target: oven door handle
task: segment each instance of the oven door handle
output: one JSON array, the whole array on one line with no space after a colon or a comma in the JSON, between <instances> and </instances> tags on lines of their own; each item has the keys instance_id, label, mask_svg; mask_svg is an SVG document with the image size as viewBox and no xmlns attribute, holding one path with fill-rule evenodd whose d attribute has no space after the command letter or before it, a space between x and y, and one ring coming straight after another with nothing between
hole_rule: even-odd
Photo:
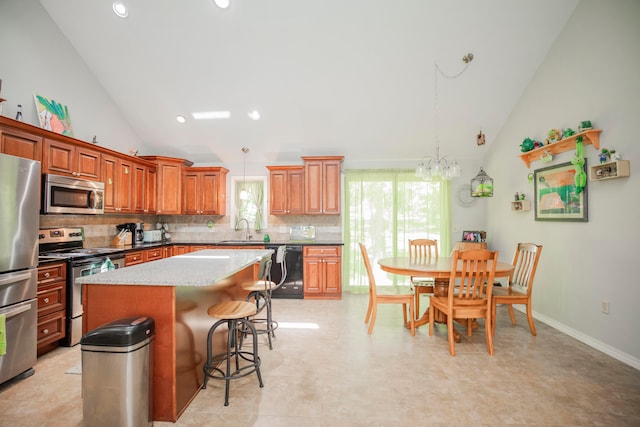
<instances>
[{"instance_id":1,"label":"oven door handle","mask_svg":"<svg viewBox=\"0 0 640 427\"><path fill-rule=\"evenodd\" d=\"M4 286L12 284L18 282L30 279L32 274L31 272L24 272L20 273L10 273L2 275L3 276L0 280L0 286Z\"/></svg>"},{"instance_id":2,"label":"oven door handle","mask_svg":"<svg viewBox=\"0 0 640 427\"><path fill-rule=\"evenodd\" d=\"M5 314L5 315L7 319L18 315L24 312L31 310L31 304L25 304L20 307L13 309L14 310L9 310L3 313L1 311L0 314Z\"/></svg>"}]
</instances>

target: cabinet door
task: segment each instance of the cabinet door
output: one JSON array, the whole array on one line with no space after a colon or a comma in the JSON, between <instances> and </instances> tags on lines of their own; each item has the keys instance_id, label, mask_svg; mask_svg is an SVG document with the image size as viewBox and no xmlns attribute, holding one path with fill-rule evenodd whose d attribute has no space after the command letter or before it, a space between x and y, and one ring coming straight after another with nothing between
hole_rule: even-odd
<instances>
[{"instance_id":1,"label":"cabinet door","mask_svg":"<svg viewBox=\"0 0 640 427\"><path fill-rule=\"evenodd\" d=\"M145 179L146 189L145 208L144 212L152 214L156 212L157 206L156 202L157 180L157 176L155 167L147 167L146 172L146 181Z\"/></svg>"},{"instance_id":2,"label":"cabinet door","mask_svg":"<svg viewBox=\"0 0 640 427\"><path fill-rule=\"evenodd\" d=\"M214 172L202 172L200 175L200 180L201 184L200 189L200 213L209 215L214 214L221 214L218 209L218 188L219 174Z\"/></svg>"},{"instance_id":3,"label":"cabinet door","mask_svg":"<svg viewBox=\"0 0 640 427\"><path fill-rule=\"evenodd\" d=\"M28 133L8 128L0 127L0 152L6 154L38 161L42 161L42 138Z\"/></svg>"},{"instance_id":4,"label":"cabinet door","mask_svg":"<svg viewBox=\"0 0 640 427\"><path fill-rule=\"evenodd\" d=\"M103 167L102 174L104 181L105 188L104 201L104 208L105 212L116 212L117 194L118 188L117 184L118 168L118 159L114 157L105 155L103 158Z\"/></svg>"},{"instance_id":5,"label":"cabinet door","mask_svg":"<svg viewBox=\"0 0 640 427\"><path fill-rule=\"evenodd\" d=\"M304 257L303 278L304 294L312 294L319 295L322 291L322 258L312 257Z\"/></svg>"},{"instance_id":6,"label":"cabinet door","mask_svg":"<svg viewBox=\"0 0 640 427\"><path fill-rule=\"evenodd\" d=\"M310 160L305 162L305 214L322 214L322 196L323 163L319 160Z\"/></svg>"},{"instance_id":7,"label":"cabinet door","mask_svg":"<svg viewBox=\"0 0 640 427\"><path fill-rule=\"evenodd\" d=\"M132 189L133 179L132 163L128 161L119 160L117 168L118 187L117 188L117 201L116 210L119 212L132 212L132 203L133 193Z\"/></svg>"},{"instance_id":8,"label":"cabinet door","mask_svg":"<svg viewBox=\"0 0 640 427\"><path fill-rule=\"evenodd\" d=\"M196 214L200 213L199 208L199 174L192 172L187 172L184 177L183 186L183 212L186 214Z\"/></svg>"},{"instance_id":9,"label":"cabinet door","mask_svg":"<svg viewBox=\"0 0 640 427\"><path fill-rule=\"evenodd\" d=\"M341 294L341 277L342 279L341 259L336 257L329 257L323 260L324 274L324 287L323 292L333 294Z\"/></svg>"},{"instance_id":10,"label":"cabinet door","mask_svg":"<svg viewBox=\"0 0 640 427\"><path fill-rule=\"evenodd\" d=\"M273 215L287 214L287 174L285 170L272 170L270 173L270 213Z\"/></svg>"},{"instance_id":11,"label":"cabinet door","mask_svg":"<svg viewBox=\"0 0 640 427\"><path fill-rule=\"evenodd\" d=\"M146 195L146 178L147 180L146 166L138 164L133 164L133 184L132 205L134 213L145 213Z\"/></svg>"},{"instance_id":12,"label":"cabinet door","mask_svg":"<svg viewBox=\"0 0 640 427\"><path fill-rule=\"evenodd\" d=\"M101 168L101 152L84 147L76 146L75 161L77 162L74 168L75 176L96 181L102 181Z\"/></svg>"},{"instance_id":13,"label":"cabinet door","mask_svg":"<svg viewBox=\"0 0 640 427\"><path fill-rule=\"evenodd\" d=\"M296 167L286 166L281 168L275 167L268 167L270 170L270 184L269 188L270 194L269 200L270 206L270 213L274 215L291 214L304 214L304 166Z\"/></svg>"},{"instance_id":14,"label":"cabinet door","mask_svg":"<svg viewBox=\"0 0 640 427\"><path fill-rule=\"evenodd\" d=\"M324 161L323 166L322 195L323 214L340 214L340 189L341 183L340 179L341 161Z\"/></svg>"},{"instance_id":15,"label":"cabinet door","mask_svg":"<svg viewBox=\"0 0 640 427\"><path fill-rule=\"evenodd\" d=\"M178 214L182 213L181 206L182 176L182 168L180 164L176 163L162 163L158 165L157 174L158 181L157 186L157 200L157 214Z\"/></svg>"},{"instance_id":16,"label":"cabinet door","mask_svg":"<svg viewBox=\"0 0 640 427\"><path fill-rule=\"evenodd\" d=\"M75 176L75 163L74 159L75 155L75 146L70 144L45 138L44 141L44 147L42 167L43 173L50 173L69 176Z\"/></svg>"},{"instance_id":17,"label":"cabinet door","mask_svg":"<svg viewBox=\"0 0 640 427\"><path fill-rule=\"evenodd\" d=\"M304 183L304 169L300 168L299 170L292 170L288 172L288 209L290 214L298 214L296 215L304 214Z\"/></svg>"}]
</instances>

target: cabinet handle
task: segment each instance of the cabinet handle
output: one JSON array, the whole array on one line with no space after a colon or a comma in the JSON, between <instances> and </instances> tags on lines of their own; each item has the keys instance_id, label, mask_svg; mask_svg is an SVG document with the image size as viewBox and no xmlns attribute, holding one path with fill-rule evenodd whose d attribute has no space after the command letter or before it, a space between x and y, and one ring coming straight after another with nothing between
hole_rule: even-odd
<instances>
[{"instance_id":1,"label":"cabinet handle","mask_svg":"<svg viewBox=\"0 0 640 427\"><path fill-rule=\"evenodd\" d=\"M43 302L44 300L44 303L49 303L49 298L44 298Z\"/></svg>"},{"instance_id":2,"label":"cabinet handle","mask_svg":"<svg viewBox=\"0 0 640 427\"><path fill-rule=\"evenodd\" d=\"M43 334L47 335L49 332L49 330L45 328L42 332L43 332Z\"/></svg>"},{"instance_id":3,"label":"cabinet handle","mask_svg":"<svg viewBox=\"0 0 640 427\"><path fill-rule=\"evenodd\" d=\"M45 278L49 278L50 277L50 273L48 272L47 271L44 275Z\"/></svg>"}]
</instances>

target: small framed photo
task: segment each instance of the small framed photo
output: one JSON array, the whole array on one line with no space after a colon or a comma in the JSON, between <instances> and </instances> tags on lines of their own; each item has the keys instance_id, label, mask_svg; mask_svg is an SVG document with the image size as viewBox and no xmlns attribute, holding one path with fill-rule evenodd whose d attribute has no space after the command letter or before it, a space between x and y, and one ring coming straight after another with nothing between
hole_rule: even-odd
<instances>
[{"instance_id":1,"label":"small framed photo","mask_svg":"<svg viewBox=\"0 0 640 427\"><path fill-rule=\"evenodd\" d=\"M462 237L462 241L469 242L484 242L485 240L486 233L483 231L463 231Z\"/></svg>"}]
</instances>

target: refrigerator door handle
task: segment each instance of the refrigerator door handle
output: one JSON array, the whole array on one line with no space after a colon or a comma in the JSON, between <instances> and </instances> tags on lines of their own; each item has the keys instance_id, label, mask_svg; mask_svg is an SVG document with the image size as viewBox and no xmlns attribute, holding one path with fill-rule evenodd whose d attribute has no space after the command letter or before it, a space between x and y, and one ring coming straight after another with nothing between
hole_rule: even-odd
<instances>
[{"instance_id":1,"label":"refrigerator door handle","mask_svg":"<svg viewBox=\"0 0 640 427\"><path fill-rule=\"evenodd\" d=\"M12 310L8 310L4 312L0 311L0 314L5 314L5 315L7 319L18 315L31 309L31 305L29 304L24 304L19 307Z\"/></svg>"},{"instance_id":2,"label":"refrigerator door handle","mask_svg":"<svg viewBox=\"0 0 640 427\"><path fill-rule=\"evenodd\" d=\"M21 281L27 280L31 278L31 272L23 272L19 273L9 273L0 275L0 286L4 286L12 284Z\"/></svg>"}]
</instances>

